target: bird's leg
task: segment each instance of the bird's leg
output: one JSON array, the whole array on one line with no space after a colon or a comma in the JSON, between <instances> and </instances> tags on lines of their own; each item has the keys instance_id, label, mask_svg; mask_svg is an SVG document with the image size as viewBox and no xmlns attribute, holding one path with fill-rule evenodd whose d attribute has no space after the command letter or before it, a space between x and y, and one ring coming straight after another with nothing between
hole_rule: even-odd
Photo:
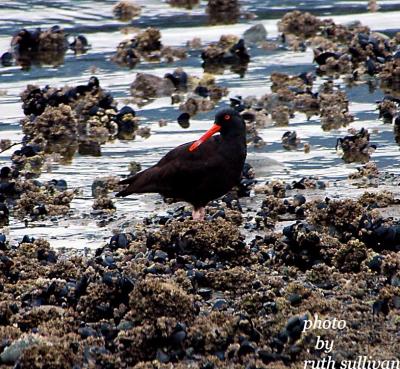
<instances>
[{"instance_id":1,"label":"bird's leg","mask_svg":"<svg viewBox=\"0 0 400 369\"><path fill-rule=\"evenodd\" d=\"M195 207L192 212L192 216L193 220L203 221L205 216L205 207L201 207L197 209Z\"/></svg>"},{"instance_id":2,"label":"bird's leg","mask_svg":"<svg viewBox=\"0 0 400 369\"><path fill-rule=\"evenodd\" d=\"M193 209L192 212L192 216L193 220L198 220L199 216L200 215L198 210Z\"/></svg>"}]
</instances>

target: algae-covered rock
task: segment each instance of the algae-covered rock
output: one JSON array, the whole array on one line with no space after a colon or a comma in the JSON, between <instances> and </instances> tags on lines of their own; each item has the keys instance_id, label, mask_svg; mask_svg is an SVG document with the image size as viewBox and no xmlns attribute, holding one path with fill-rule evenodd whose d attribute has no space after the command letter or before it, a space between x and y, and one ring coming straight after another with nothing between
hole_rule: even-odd
<instances>
[{"instance_id":1,"label":"algae-covered rock","mask_svg":"<svg viewBox=\"0 0 400 369\"><path fill-rule=\"evenodd\" d=\"M214 221L197 222L190 220L186 220L182 222L176 221L172 222L157 232L148 234L147 239L147 244L149 248L161 249L169 253L177 255L182 254L190 254L195 255L200 258L213 258L235 264L245 263L249 256L249 251L244 242L243 237L235 226L225 220L219 218Z\"/></svg>"},{"instance_id":2,"label":"algae-covered rock","mask_svg":"<svg viewBox=\"0 0 400 369\"><path fill-rule=\"evenodd\" d=\"M183 322L192 320L196 312L193 297L189 295L179 286L174 282L157 278L146 278L136 284L130 295L129 301L130 315L134 321L142 323L145 321L151 321L159 317L171 317Z\"/></svg>"}]
</instances>

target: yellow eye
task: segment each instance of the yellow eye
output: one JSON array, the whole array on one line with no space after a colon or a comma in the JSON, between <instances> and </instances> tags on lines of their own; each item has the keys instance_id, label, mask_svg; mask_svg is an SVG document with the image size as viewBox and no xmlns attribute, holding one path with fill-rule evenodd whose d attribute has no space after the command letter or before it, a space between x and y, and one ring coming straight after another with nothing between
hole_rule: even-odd
<instances>
[{"instance_id":1,"label":"yellow eye","mask_svg":"<svg viewBox=\"0 0 400 369\"><path fill-rule=\"evenodd\" d=\"M226 120L228 120L232 117L231 116L227 114L227 115L224 116L225 121Z\"/></svg>"}]
</instances>

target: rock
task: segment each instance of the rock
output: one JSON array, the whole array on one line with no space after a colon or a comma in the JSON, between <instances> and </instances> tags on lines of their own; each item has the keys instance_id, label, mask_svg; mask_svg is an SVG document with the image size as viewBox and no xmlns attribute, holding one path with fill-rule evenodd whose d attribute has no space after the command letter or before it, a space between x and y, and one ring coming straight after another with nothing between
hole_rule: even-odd
<instances>
[{"instance_id":1,"label":"rock","mask_svg":"<svg viewBox=\"0 0 400 369\"><path fill-rule=\"evenodd\" d=\"M218 299L214 302L212 310L223 310L227 308L228 306L228 302L224 299Z\"/></svg>"},{"instance_id":2,"label":"rock","mask_svg":"<svg viewBox=\"0 0 400 369\"><path fill-rule=\"evenodd\" d=\"M377 315L382 314L383 316L387 316L389 314L390 310L389 303L389 299L385 298L387 299L378 300L373 303L373 305L372 309L373 315Z\"/></svg>"},{"instance_id":3,"label":"rock","mask_svg":"<svg viewBox=\"0 0 400 369\"><path fill-rule=\"evenodd\" d=\"M177 68L173 73L168 73L164 75L164 78L167 78L171 80L177 90L185 91L187 89L188 85L188 76L186 72L181 68Z\"/></svg>"},{"instance_id":4,"label":"rock","mask_svg":"<svg viewBox=\"0 0 400 369\"><path fill-rule=\"evenodd\" d=\"M297 135L296 131L288 131L284 133L282 137L282 146L287 150L289 150L296 149L300 142L300 140L297 136Z\"/></svg>"},{"instance_id":5,"label":"rock","mask_svg":"<svg viewBox=\"0 0 400 369\"><path fill-rule=\"evenodd\" d=\"M136 132L139 127L138 123L138 119L135 112L132 108L128 106L123 106L118 112L115 116L115 120L118 126L118 132L117 137L120 139L135 139Z\"/></svg>"},{"instance_id":6,"label":"rock","mask_svg":"<svg viewBox=\"0 0 400 369\"><path fill-rule=\"evenodd\" d=\"M117 187L119 180L117 177L110 176L108 177L101 177L95 178L92 184L91 188L93 197L97 197L101 195L105 195L110 191L114 191Z\"/></svg>"},{"instance_id":7,"label":"rock","mask_svg":"<svg viewBox=\"0 0 400 369\"><path fill-rule=\"evenodd\" d=\"M229 24L236 23L239 17L240 13L240 8L238 0L208 0L207 10L206 10L209 17L209 22L212 24Z\"/></svg>"},{"instance_id":8,"label":"rock","mask_svg":"<svg viewBox=\"0 0 400 369\"><path fill-rule=\"evenodd\" d=\"M136 36L129 40L122 41L117 47L116 53L112 56L111 60L119 64L127 66L131 68L133 67L143 59L154 62L163 60L167 62L172 62L177 59L182 59L187 57L186 48L177 48L169 46L164 46L161 42L161 33L157 28L150 27L145 30L137 34Z\"/></svg>"},{"instance_id":9,"label":"rock","mask_svg":"<svg viewBox=\"0 0 400 369\"><path fill-rule=\"evenodd\" d=\"M63 63L65 53L70 46L67 40L67 35L61 27L56 25L46 29L37 28L32 30L22 29L15 33L11 41L12 52L11 53L15 59L17 64L22 66L22 68L27 69L33 64L43 65L41 64L59 65ZM7 53L5 60L8 64L10 60ZM73 44L70 48L74 48Z\"/></svg>"},{"instance_id":10,"label":"rock","mask_svg":"<svg viewBox=\"0 0 400 369\"><path fill-rule=\"evenodd\" d=\"M250 60L250 56L245 45L244 40L232 35L222 35L219 41L210 44L202 50L201 56L204 61L202 65L205 72L212 74L222 74L226 66L230 66L231 71L243 76L247 70L247 66Z\"/></svg>"},{"instance_id":11,"label":"rock","mask_svg":"<svg viewBox=\"0 0 400 369\"><path fill-rule=\"evenodd\" d=\"M131 176L132 176L136 174L142 170L142 168L141 164L135 161L133 161L129 163L129 165L128 169Z\"/></svg>"},{"instance_id":12,"label":"rock","mask_svg":"<svg viewBox=\"0 0 400 369\"><path fill-rule=\"evenodd\" d=\"M307 12L303 12L296 10L291 12L287 12L278 23L278 30L284 34L293 34L305 38L310 37L316 34L321 26L322 22L319 18Z\"/></svg>"},{"instance_id":13,"label":"rock","mask_svg":"<svg viewBox=\"0 0 400 369\"><path fill-rule=\"evenodd\" d=\"M357 162L365 163L369 161L371 154L376 150L376 146L369 143L370 136L367 130L363 128L357 132L351 132L355 134L346 136L337 140L336 150L341 149L342 153L342 158L346 163Z\"/></svg>"},{"instance_id":14,"label":"rock","mask_svg":"<svg viewBox=\"0 0 400 369\"><path fill-rule=\"evenodd\" d=\"M163 78L153 75L146 73L138 73L135 79L132 83L130 87L131 93L134 97L145 100L158 97L167 96L171 95L175 91L175 87L171 80L167 78Z\"/></svg>"},{"instance_id":15,"label":"rock","mask_svg":"<svg viewBox=\"0 0 400 369\"><path fill-rule=\"evenodd\" d=\"M6 52L1 55L0 59L2 66L7 67L12 66L14 58L13 57L12 53L8 52Z\"/></svg>"},{"instance_id":16,"label":"rock","mask_svg":"<svg viewBox=\"0 0 400 369\"><path fill-rule=\"evenodd\" d=\"M101 155L101 147L99 142L98 141L90 140L84 140L86 141L81 141L79 142L78 153L83 156L93 156L100 157Z\"/></svg>"},{"instance_id":17,"label":"rock","mask_svg":"<svg viewBox=\"0 0 400 369\"><path fill-rule=\"evenodd\" d=\"M4 249L6 248L7 240L5 235L1 233L0 234L0 249Z\"/></svg>"},{"instance_id":18,"label":"rock","mask_svg":"<svg viewBox=\"0 0 400 369\"><path fill-rule=\"evenodd\" d=\"M243 35L243 39L244 39L246 43L259 43L264 42L267 36L267 31L265 28L263 24L256 24L245 31Z\"/></svg>"},{"instance_id":19,"label":"rock","mask_svg":"<svg viewBox=\"0 0 400 369\"><path fill-rule=\"evenodd\" d=\"M190 120L190 115L187 113L183 113L178 116L177 121L180 126L185 129L188 128L189 128L190 124L189 118Z\"/></svg>"},{"instance_id":20,"label":"rock","mask_svg":"<svg viewBox=\"0 0 400 369\"><path fill-rule=\"evenodd\" d=\"M189 295L178 285L174 282L160 279L156 277L149 277L142 280L136 284L133 290L130 294L129 305L131 309L132 317L136 322L151 321L159 317L174 317L182 321L191 320L195 313L195 309L193 297Z\"/></svg>"},{"instance_id":21,"label":"rock","mask_svg":"<svg viewBox=\"0 0 400 369\"><path fill-rule=\"evenodd\" d=\"M6 204L1 202L0 203L0 228L9 224L9 210ZM1 247L1 239L0 241L0 249ZM0 235L1 237L1 233Z\"/></svg>"},{"instance_id":22,"label":"rock","mask_svg":"<svg viewBox=\"0 0 400 369\"><path fill-rule=\"evenodd\" d=\"M393 304L396 309L400 309L400 296L396 296L398 295L394 296L393 297Z\"/></svg>"},{"instance_id":23,"label":"rock","mask_svg":"<svg viewBox=\"0 0 400 369\"><path fill-rule=\"evenodd\" d=\"M256 346L252 343L246 340L244 340L240 345L240 347L237 353L239 357L254 353L256 349Z\"/></svg>"},{"instance_id":24,"label":"rock","mask_svg":"<svg viewBox=\"0 0 400 369\"><path fill-rule=\"evenodd\" d=\"M58 180L54 179L52 179L52 180L48 182L49 187L50 186L54 186L55 189L59 191L64 191L68 189L67 182L63 179Z\"/></svg>"},{"instance_id":25,"label":"rock","mask_svg":"<svg viewBox=\"0 0 400 369\"><path fill-rule=\"evenodd\" d=\"M86 37L83 35L78 35L77 37L73 38L73 40L69 45L69 47L77 53L81 53L86 51L89 47L90 46L88 41Z\"/></svg>"},{"instance_id":26,"label":"rock","mask_svg":"<svg viewBox=\"0 0 400 369\"><path fill-rule=\"evenodd\" d=\"M180 327L180 329L176 329L176 331L171 335L171 339L172 343L176 346L180 346L183 342L187 336L186 330L181 328L183 327Z\"/></svg>"},{"instance_id":27,"label":"rock","mask_svg":"<svg viewBox=\"0 0 400 369\"><path fill-rule=\"evenodd\" d=\"M181 7L187 9L191 9L199 4L199 0L167 0L167 3L171 5L169 6L176 7Z\"/></svg>"},{"instance_id":28,"label":"rock","mask_svg":"<svg viewBox=\"0 0 400 369\"><path fill-rule=\"evenodd\" d=\"M113 11L114 17L122 21L129 21L133 18L139 16L141 12L141 7L137 5L130 1L124 0L123 0L119 2L113 7Z\"/></svg>"},{"instance_id":29,"label":"rock","mask_svg":"<svg viewBox=\"0 0 400 369\"><path fill-rule=\"evenodd\" d=\"M119 233L121 234L114 235L111 239L109 244L110 248L115 250L119 248L127 248L131 239L130 235L129 235L123 233Z\"/></svg>"},{"instance_id":30,"label":"rock","mask_svg":"<svg viewBox=\"0 0 400 369\"><path fill-rule=\"evenodd\" d=\"M293 317L288 320L285 330L286 330L289 337L292 342L294 342L298 340L301 336L305 323L306 320L308 320L308 315L303 315L305 316L297 317Z\"/></svg>"},{"instance_id":31,"label":"rock","mask_svg":"<svg viewBox=\"0 0 400 369\"><path fill-rule=\"evenodd\" d=\"M201 288L196 292L206 300L209 300L211 298L212 294L212 290L209 288Z\"/></svg>"},{"instance_id":32,"label":"rock","mask_svg":"<svg viewBox=\"0 0 400 369\"><path fill-rule=\"evenodd\" d=\"M377 272L379 273L381 270L382 263L384 259L381 255L375 255L372 259L368 261L367 265L372 271Z\"/></svg>"},{"instance_id":33,"label":"rock","mask_svg":"<svg viewBox=\"0 0 400 369\"><path fill-rule=\"evenodd\" d=\"M117 329L120 330L128 330L132 328L134 324L130 321L123 320L118 324Z\"/></svg>"},{"instance_id":34,"label":"rock","mask_svg":"<svg viewBox=\"0 0 400 369\"><path fill-rule=\"evenodd\" d=\"M155 262L164 263L166 262L168 258L168 254L165 252L161 250L156 250L156 253L155 251L153 259Z\"/></svg>"},{"instance_id":35,"label":"rock","mask_svg":"<svg viewBox=\"0 0 400 369\"><path fill-rule=\"evenodd\" d=\"M165 363L169 362L170 358L171 357L160 349L158 349L156 355L156 360L161 363Z\"/></svg>"},{"instance_id":36,"label":"rock","mask_svg":"<svg viewBox=\"0 0 400 369\"><path fill-rule=\"evenodd\" d=\"M320 65L324 65L327 64L328 59L331 58L335 59L335 60L339 59L341 55L337 53L329 52L323 52L316 55L314 59L316 63Z\"/></svg>"},{"instance_id":37,"label":"rock","mask_svg":"<svg viewBox=\"0 0 400 369\"><path fill-rule=\"evenodd\" d=\"M187 115L192 116L193 116L200 112L203 112L212 110L215 106L215 104L210 100L205 98L192 96L187 99L184 103L180 104L179 109L185 113L188 114L183 116L183 119L181 119L182 124L182 128L185 128L189 122L185 120L185 116L187 119Z\"/></svg>"},{"instance_id":38,"label":"rock","mask_svg":"<svg viewBox=\"0 0 400 369\"><path fill-rule=\"evenodd\" d=\"M6 347L0 355L1 362L5 364L9 364L10 365L15 363L19 359L22 354L24 350L32 346L41 342L39 338L33 335L28 335L13 342L10 346Z\"/></svg>"}]
</instances>

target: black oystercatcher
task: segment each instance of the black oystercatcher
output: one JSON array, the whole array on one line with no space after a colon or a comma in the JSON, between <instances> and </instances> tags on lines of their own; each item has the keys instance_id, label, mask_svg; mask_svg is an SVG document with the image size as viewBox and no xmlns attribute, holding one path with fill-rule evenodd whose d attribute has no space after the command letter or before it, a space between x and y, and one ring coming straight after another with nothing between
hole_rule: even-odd
<instances>
[{"instance_id":1,"label":"black oystercatcher","mask_svg":"<svg viewBox=\"0 0 400 369\"><path fill-rule=\"evenodd\" d=\"M216 115L214 124L199 140L181 145L170 151L155 165L118 183L128 185L125 189L116 194L117 197L125 196L135 193L159 193L165 197L186 201L193 205L193 220L204 220L205 207L208 202L225 194L240 182L242 169L246 158L246 139L245 124L241 116L233 108L221 109ZM220 135L212 136L219 131Z\"/></svg>"}]
</instances>

